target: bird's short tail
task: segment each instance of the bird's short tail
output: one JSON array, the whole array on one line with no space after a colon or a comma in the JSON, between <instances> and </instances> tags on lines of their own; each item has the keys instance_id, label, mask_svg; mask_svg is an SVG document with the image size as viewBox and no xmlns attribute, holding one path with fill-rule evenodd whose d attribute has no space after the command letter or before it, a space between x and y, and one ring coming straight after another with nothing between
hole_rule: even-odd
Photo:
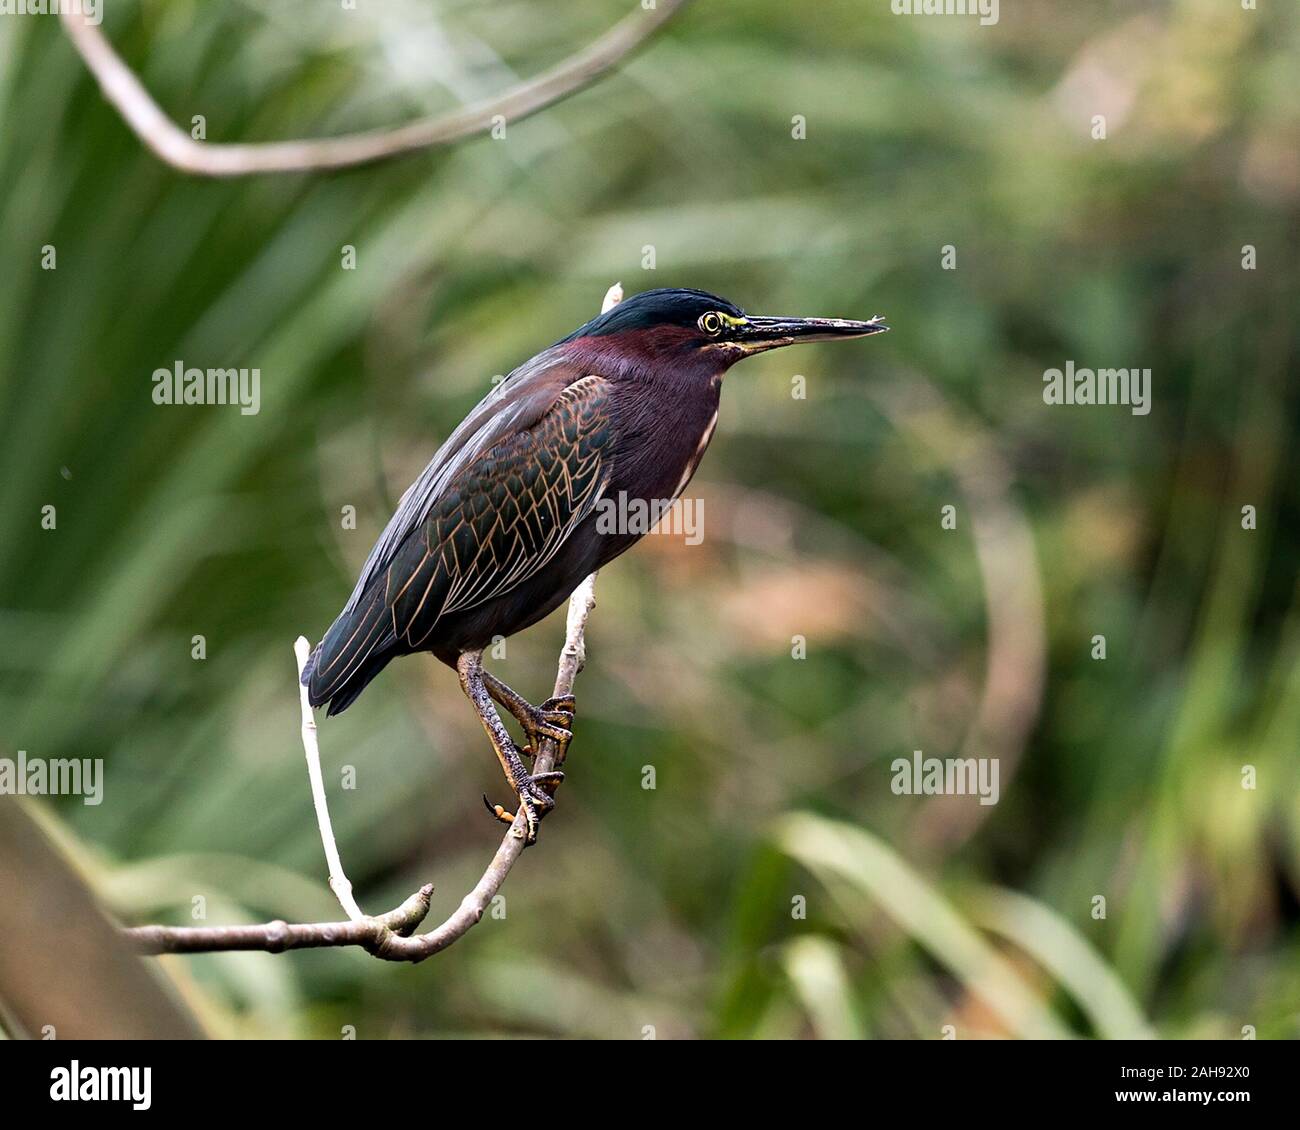
<instances>
[{"instance_id":1,"label":"bird's short tail","mask_svg":"<svg viewBox=\"0 0 1300 1130\"><path fill-rule=\"evenodd\" d=\"M301 682L307 688L309 701L313 707L328 703L327 717L338 714L348 707L397 654L391 620L382 597L383 586L378 586L378 592L364 595L356 607L347 608L336 620L313 651L304 667Z\"/></svg>"}]
</instances>

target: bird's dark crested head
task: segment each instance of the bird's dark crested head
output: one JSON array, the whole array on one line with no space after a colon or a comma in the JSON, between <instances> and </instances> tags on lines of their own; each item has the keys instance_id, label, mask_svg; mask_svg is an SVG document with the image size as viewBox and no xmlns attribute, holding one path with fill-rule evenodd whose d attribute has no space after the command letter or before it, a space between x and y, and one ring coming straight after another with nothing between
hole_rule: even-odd
<instances>
[{"instance_id":1,"label":"bird's dark crested head","mask_svg":"<svg viewBox=\"0 0 1300 1130\"><path fill-rule=\"evenodd\" d=\"M651 331L661 327L671 327L695 333L699 331L699 322L707 314L714 312L736 318L743 317L743 311L728 300L701 290L674 288L660 288L636 294L627 298L582 327L571 336L601 336L636 331Z\"/></svg>"},{"instance_id":2,"label":"bird's dark crested head","mask_svg":"<svg viewBox=\"0 0 1300 1130\"><path fill-rule=\"evenodd\" d=\"M878 315L866 322L837 319L750 316L731 301L698 289L662 288L633 295L586 324L558 344L609 357L619 355L632 362L670 359L692 359L718 371L751 354L798 342L865 336L888 330Z\"/></svg>"}]
</instances>

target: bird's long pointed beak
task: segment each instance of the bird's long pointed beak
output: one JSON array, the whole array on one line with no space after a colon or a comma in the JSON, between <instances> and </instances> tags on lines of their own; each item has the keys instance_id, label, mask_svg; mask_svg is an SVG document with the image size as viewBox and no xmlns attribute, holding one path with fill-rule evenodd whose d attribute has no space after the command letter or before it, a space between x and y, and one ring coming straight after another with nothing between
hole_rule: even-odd
<instances>
[{"instance_id":1,"label":"bird's long pointed beak","mask_svg":"<svg viewBox=\"0 0 1300 1130\"><path fill-rule=\"evenodd\" d=\"M887 331L890 327L882 321L883 315L877 315L866 321L825 318L766 317L762 316L746 317L744 325L738 328L734 340L749 354L797 343L837 340L867 336Z\"/></svg>"}]
</instances>

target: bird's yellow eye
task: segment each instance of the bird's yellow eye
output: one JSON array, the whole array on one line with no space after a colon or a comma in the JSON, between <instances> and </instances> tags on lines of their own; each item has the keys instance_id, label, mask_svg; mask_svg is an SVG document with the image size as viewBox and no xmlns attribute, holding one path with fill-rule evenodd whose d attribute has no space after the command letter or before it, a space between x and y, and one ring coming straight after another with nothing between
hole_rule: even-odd
<instances>
[{"instance_id":1,"label":"bird's yellow eye","mask_svg":"<svg viewBox=\"0 0 1300 1130\"><path fill-rule=\"evenodd\" d=\"M698 325L702 332L710 336L715 336L721 332L723 324L721 317L717 312L710 312L703 315L698 321Z\"/></svg>"}]
</instances>

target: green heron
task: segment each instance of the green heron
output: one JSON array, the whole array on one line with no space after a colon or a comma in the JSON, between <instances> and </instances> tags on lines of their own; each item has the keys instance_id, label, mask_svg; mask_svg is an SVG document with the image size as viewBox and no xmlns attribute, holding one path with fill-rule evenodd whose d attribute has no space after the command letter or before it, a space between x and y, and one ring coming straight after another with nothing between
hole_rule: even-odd
<instances>
[{"instance_id":1,"label":"green heron","mask_svg":"<svg viewBox=\"0 0 1300 1130\"><path fill-rule=\"evenodd\" d=\"M467 415L413 484L370 553L347 604L313 652L302 674L312 705L329 704L329 716L343 711L393 658L426 650L457 670L463 691L473 704L527 820L527 842L534 842L539 820L555 805L551 794L562 773L530 775L523 761L548 736L563 750L572 734L573 696L533 705L483 668L483 648L536 623L564 602L583 579L631 547L643 535L598 520L601 499L631 499L658 510L677 498L691 479L715 431L723 376L734 363L750 355L790 344L867 336L887 329L878 316L868 321L748 316L730 301L696 289L656 289L630 297L515 369ZM518 720L528 745L516 746L492 701ZM513 821L513 814L489 804L499 819Z\"/></svg>"}]
</instances>

